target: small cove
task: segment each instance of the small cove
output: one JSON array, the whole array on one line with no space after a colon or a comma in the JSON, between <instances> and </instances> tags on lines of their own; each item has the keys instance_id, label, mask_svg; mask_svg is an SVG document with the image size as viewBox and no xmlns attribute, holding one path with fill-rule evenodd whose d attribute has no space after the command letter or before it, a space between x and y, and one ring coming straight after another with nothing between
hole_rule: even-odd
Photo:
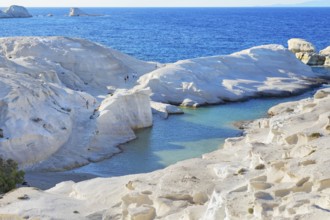
<instances>
[{"instance_id":1,"label":"small cove","mask_svg":"<svg viewBox=\"0 0 330 220\"><path fill-rule=\"evenodd\" d=\"M242 131L233 126L236 121L253 120L258 118L267 117L267 110L274 105L285 102L299 100L305 98L311 97L319 87L307 91L302 94L290 97L250 99L244 102L228 103L224 105L218 105L198 108L196 109L183 108L185 114L181 115L172 115L166 120L154 114L154 123L153 127L136 131L136 139L120 146L123 152L112 157L97 163L92 163L76 169L63 172L27 172L24 179L32 186L42 189L47 189L52 187L59 182L71 180L77 182L98 177L111 177L142 173L150 172L164 168L179 161L185 160L191 158L199 157L204 154L221 148L225 139L228 138L242 135ZM313 71L328 78L330 75L330 68L313 68Z\"/></svg>"},{"instance_id":2,"label":"small cove","mask_svg":"<svg viewBox=\"0 0 330 220\"><path fill-rule=\"evenodd\" d=\"M184 108L185 115L172 115L166 120L160 118L154 114L154 126L151 128L143 129L136 132L137 139L125 144L121 145L123 152L109 159L97 163L93 163L77 169L67 172L74 173L86 173L104 177L117 176L149 172L166 167L179 161L200 156L204 154L221 148L225 139L229 137L240 136L243 132L233 126L234 122L245 120L251 120L264 117L267 117L267 111L270 107L283 102L299 100L304 98L311 97L317 89L314 89L297 96L276 98L266 98L252 99L244 102L230 103L223 105L204 107L194 109ZM322 74L329 75L329 69L325 68L314 68L314 71Z\"/></svg>"}]
</instances>

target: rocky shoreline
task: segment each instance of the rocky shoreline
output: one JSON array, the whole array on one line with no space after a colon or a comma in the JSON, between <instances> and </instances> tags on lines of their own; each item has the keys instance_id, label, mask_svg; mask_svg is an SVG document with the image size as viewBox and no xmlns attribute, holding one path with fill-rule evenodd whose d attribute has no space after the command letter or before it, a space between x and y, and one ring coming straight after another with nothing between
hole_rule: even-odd
<instances>
[{"instance_id":1,"label":"rocky shoreline","mask_svg":"<svg viewBox=\"0 0 330 220\"><path fill-rule=\"evenodd\" d=\"M229 55L198 58L189 60L184 60L171 64L163 64L141 61L120 52L86 40L64 37L13 37L9 38L0 38L0 75L2 84L0 109L3 113L0 118L0 127L2 134L0 139L1 153L4 158L12 158L24 169L35 171L62 171L104 159L118 152L117 145L135 138L134 129L152 126L152 111L164 118L173 113L183 113L179 109L167 103L194 107L206 105L245 100L253 97L293 95L319 84L318 75L300 61L288 50L280 45L268 45L258 46Z\"/></svg>"},{"instance_id":2,"label":"rocky shoreline","mask_svg":"<svg viewBox=\"0 0 330 220\"><path fill-rule=\"evenodd\" d=\"M44 192L31 188L21 188L5 195L0 201L0 212L9 214L13 217L20 216L41 217L63 219L156 219L262 219L324 219L329 218L329 185L330 172L327 167L329 150L328 145L330 138L330 117L329 113L330 99L330 88L324 88L315 93L314 98L305 99L300 101L279 104L269 110L270 118L258 119L249 124L242 137L232 138L227 139L223 148L198 158L180 162L165 169L151 173L112 178L98 178L78 183L64 182ZM28 196L28 200L19 200L24 195ZM51 209L46 208L48 204L53 204Z\"/></svg>"},{"instance_id":3,"label":"rocky shoreline","mask_svg":"<svg viewBox=\"0 0 330 220\"><path fill-rule=\"evenodd\" d=\"M257 97L293 94L320 84L311 68L303 64L288 50L280 45L267 45L255 47L229 55L200 58L180 61L166 65L138 60L125 54L85 40L61 37L19 37L15 38L0 38L0 72L1 82L0 123L2 135L0 139L1 153L4 157L13 158L23 167L34 171L65 170L102 159L118 152L117 145L135 138L134 129L152 126L152 112L166 118L170 114L182 114L178 108L166 103L172 103L195 107L200 105L222 103ZM330 208L327 202L330 174L326 168L330 162L327 158L330 125L329 116L330 88L324 88L317 92L313 99L281 104L269 110L270 118L256 120L244 126L245 134L241 137L227 139L224 148L205 155L201 158L190 159L151 173L111 178L97 178L77 183L72 181L60 183L51 189L44 191L33 188L23 187L4 195L0 201L0 217L22 218L69 219L194 219L274 219L278 218L321 219L328 216Z\"/></svg>"}]
</instances>

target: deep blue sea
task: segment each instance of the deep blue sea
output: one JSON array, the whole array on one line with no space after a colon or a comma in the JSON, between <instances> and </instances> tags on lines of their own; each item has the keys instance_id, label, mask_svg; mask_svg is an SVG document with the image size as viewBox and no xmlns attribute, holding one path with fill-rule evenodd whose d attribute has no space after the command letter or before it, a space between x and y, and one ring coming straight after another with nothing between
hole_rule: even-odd
<instances>
[{"instance_id":1,"label":"deep blue sea","mask_svg":"<svg viewBox=\"0 0 330 220\"><path fill-rule=\"evenodd\" d=\"M55 35L86 38L119 50L143 60L165 62L172 62L182 59L213 55L227 54L258 45L274 43L286 45L288 39L295 37L304 38L314 43L318 49L323 49L330 44L330 8L82 8L86 13L104 15L97 17L68 17L69 8L27 8L34 17L27 19L0 19L0 36L51 36ZM46 14L53 14L53 17L47 17Z\"/></svg>"},{"instance_id":2,"label":"deep blue sea","mask_svg":"<svg viewBox=\"0 0 330 220\"><path fill-rule=\"evenodd\" d=\"M81 8L87 13L104 15L96 17L68 17L69 8L27 8L35 17L24 19L0 19L0 37L13 36L64 36L84 38L97 42L116 49L143 60L163 62L174 62L178 60L204 56L228 54L257 45L276 43L287 46L287 40L296 37L303 38L314 43L319 50L330 45L330 8ZM294 100L312 95L312 90L300 96L287 98L254 99L250 101L217 106L200 108L196 110L184 109L186 115L172 116L167 120L157 119L153 127L139 131L136 140L122 146L124 152L108 160L86 166L70 172L81 173L90 173L102 176L114 176L153 171L187 158L196 157L219 148L222 144L225 138L240 135L241 131L234 128L231 123L238 120L248 120L266 116L267 109L273 105L280 102ZM323 71L330 76L330 71L326 69L317 71ZM46 17L50 13L53 17Z\"/></svg>"}]
</instances>

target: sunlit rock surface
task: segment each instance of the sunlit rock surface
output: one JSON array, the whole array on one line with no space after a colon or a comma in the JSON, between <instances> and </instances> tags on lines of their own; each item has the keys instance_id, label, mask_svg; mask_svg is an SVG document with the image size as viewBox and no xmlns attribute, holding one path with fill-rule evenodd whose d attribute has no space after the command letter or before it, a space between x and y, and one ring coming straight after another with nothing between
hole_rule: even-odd
<instances>
[{"instance_id":1,"label":"sunlit rock surface","mask_svg":"<svg viewBox=\"0 0 330 220\"><path fill-rule=\"evenodd\" d=\"M92 16L83 11L79 8L73 7L74 8L70 8L69 16L73 17L76 16Z\"/></svg>"},{"instance_id":2,"label":"sunlit rock surface","mask_svg":"<svg viewBox=\"0 0 330 220\"><path fill-rule=\"evenodd\" d=\"M115 146L135 137L132 130L129 136L111 135L112 139L102 143L98 140L96 147L94 141L99 131L97 116L100 103L107 93L113 93L117 88L128 89L135 84L132 78L128 81L123 79L133 73L138 76L155 68L155 64L140 61L119 52L85 40L60 37L14 37L14 38L0 38L0 125L1 133L0 144L1 148L0 153L4 158L11 158L17 161L21 167L33 169L56 170L67 169L107 157L114 153L119 151ZM148 112L151 112L149 101L149 95L120 95L118 90L113 102L123 102L122 99L127 99L136 104L140 102L145 106L131 105L131 112L122 112L122 118L131 118L133 113L137 113L134 120L140 120L131 126L133 130L137 127L150 126L150 118L146 118ZM141 108L145 108L144 118L140 118ZM123 121L123 126L131 120ZM114 127L108 133L114 132L116 128ZM143 119L149 120L142 123Z\"/></svg>"},{"instance_id":3,"label":"sunlit rock surface","mask_svg":"<svg viewBox=\"0 0 330 220\"><path fill-rule=\"evenodd\" d=\"M150 73L143 75L139 80L139 85L135 88L151 88L153 101L192 106L221 103L228 101L234 101L243 100L251 97L266 96L276 96L293 94L309 87L312 84L303 79L315 76L309 67L301 63L290 51L279 45L267 45L255 47L229 55L198 58L189 60L184 60L169 64Z\"/></svg>"},{"instance_id":4,"label":"sunlit rock surface","mask_svg":"<svg viewBox=\"0 0 330 220\"><path fill-rule=\"evenodd\" d=\"M224 148L207 154L200 158L183 161L161 170L150 173L112 178L98 178L78 183L64 182L51 189L43 192L32 188L22 188L5 195L0 201L0 212L13 216L44 217L62 219L135 219L234 219L301 219L305 220L314 219L326 219L330 218L328 201L330 182L329 160L330 122L329 118L330 88L325 88L318 91L313 98L299 101L280 104L268 110L271 118L258 119L250 124L242 137L231 138L226 140ZM24 195L28 195L29 200L19 200ZM51 203L53 208L48 208Z\"/></svg>"},{"instance_id":5,"label":"sunlit rock surface","mask_svg":"<svg viewBox=\"0 0 330 220\"><path fill-rule=\"evenodd\" d=\"M234 101L261 95L279 95L290 94L309 87L312 83L306 80L315 76L308 67L295 58L293 54L279 45L260 46L226 56L210 57L181 61L156 69L162 65L140 61L119 52L85 40L57 37L1 38L0 40L0 156L16 159L22 167L37 170L62 170L78 166L110 156L119 150L114 146L134 138L133 129L152 126L151 107L162 114L179 113L181 110L170 105L150 102L150 92L152 98L159 101L192 105L217 103L230 100ZM270 118L258 119L248 125L243 136L227 139L222 149L204 155L200 158L190 159L151 173L111 178L97 178L77 183L71 181L59 183L53 188L43 191L32 188L20 188L4 195L0 200L0 218L83 219L247 219L330 219L329 209L330 183L329 159L330 123L329 107L330 103L330 88L322 88L312 98L278 105L269 110Z\"/></svg>"}]
</instances>

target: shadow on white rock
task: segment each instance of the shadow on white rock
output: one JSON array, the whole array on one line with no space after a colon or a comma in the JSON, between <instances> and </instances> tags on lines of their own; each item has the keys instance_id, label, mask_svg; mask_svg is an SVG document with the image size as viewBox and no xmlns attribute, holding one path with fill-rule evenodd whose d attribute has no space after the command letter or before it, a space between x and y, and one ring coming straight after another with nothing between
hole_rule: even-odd
<instances>
[{"instance_id":1,"label":"shadow on white rock","mask_svg":"<svg viewBox=\"0 0 330 220\"><path fill-rule=\"evenodd\" d=\"M313 85L311 81L305 80L316 76L309 67L303 64L288 50L280 45L266 45L251 48L230 55L207 57L179 61L175 63L166 65L150 73L144 75L139 79L137 88L150 88L152 92L151 98L154 101L187 106L194 106L223 103L227 101L237 101L260 96L280 96L294 94L299 92Z\"/></svg>"},{"instance_id":2,"label":"shadow on white rock","mask_svg":"<svg viewBox=\"0 0 330 220\"><path fill-rule=\"evenodd\" d=\"M99 102L109 93L120 88L132 88L139 76L156 68L155 64L141 61L119 52L85 40L60 37L13 37L11 38L0 38L0 78L0 125L1 133L0 144L1 148L0 155L5 158L11 158L17 161L21 167L37 170L61 170L79 166L108 157L114 153L118 153L117 145L135 138L133 129L151 125L151 113L149 93L136 91L137 95L118 92L113 96L109 95L103 104L99 107ZM93 117L98 108L104 110L99 114L102 120ZM104 108L105 103L115 107ZM105 133L110 134L104 143ZM124 80L128 75L132 77L128 80ZM144 106L138 105L140 101ZM136 77L132 78L133 72ZM117 113L116 117L111 117Z\"/></svg>"},{"instance_id":3,"label":"shadow on white rock","mask_svg":"<svg viewBox=\"0 0 330 220\"><path fill-rule=\"evenodd\" d=\"M93 94L104 94L112 92L117 88L129 88L133 87L140 76L155 69L157 65L154 63L141 61L118 51L106 47L86 40L64 37L10 37L8 38L0 38L0 56L4 59L2 63L3 66L14 70L18 72L23 72L36 79L54 83L60 83L71 89L87 91ZM129 80L124 79L129 76Z\"/></svg>"}]
</instances>

